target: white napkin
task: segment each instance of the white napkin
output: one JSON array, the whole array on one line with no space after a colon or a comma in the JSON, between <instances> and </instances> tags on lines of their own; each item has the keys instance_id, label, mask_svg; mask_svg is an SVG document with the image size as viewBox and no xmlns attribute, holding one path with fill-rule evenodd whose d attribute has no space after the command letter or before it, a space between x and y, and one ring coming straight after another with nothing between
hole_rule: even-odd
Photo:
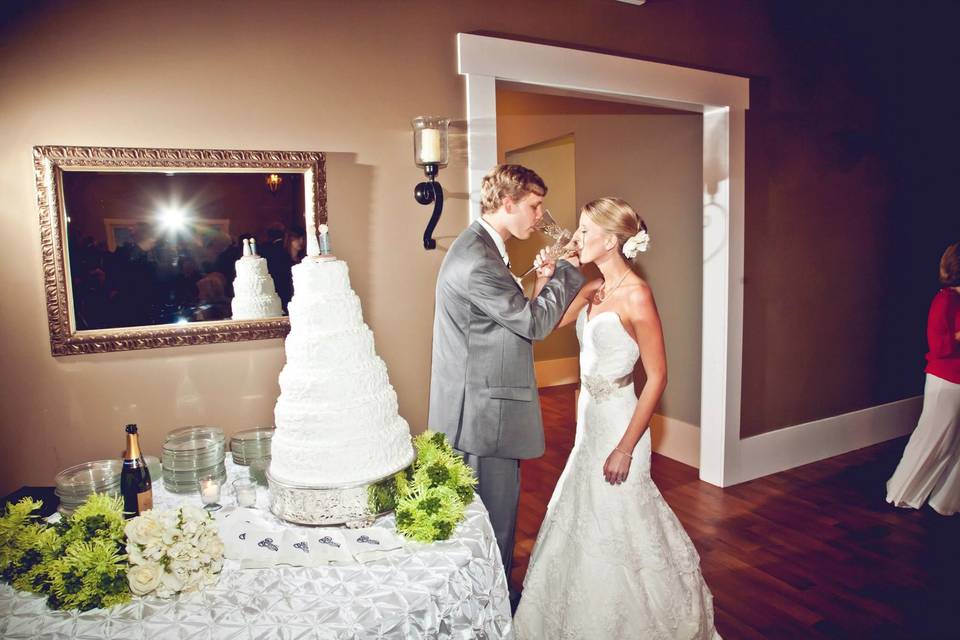
<instances>
[{"instance_id":1,"label":"white napkin","mask_svg":"<svg viewBox=\"0 0 960 640\"><path fill-rule=\"evenodd\" d=\"M277 533L261 529L251 528L241 534L246 542L242 544L239 557L241 564L241 568L262 568L274 566L280 563L280 537Z\"/></svg>"},{"instance_id":2,"label":"white napkin","mask_svg":"<svg viewBox=\"0 0 960 640\"><path fill-rule=\"evenodd\" d=\"M402 553L404 549L404 540L394 532L388 529L376 527L343 531L347 546L355 559L359 562L363 563L377 560Z\"/></svg>"}]
</instances>

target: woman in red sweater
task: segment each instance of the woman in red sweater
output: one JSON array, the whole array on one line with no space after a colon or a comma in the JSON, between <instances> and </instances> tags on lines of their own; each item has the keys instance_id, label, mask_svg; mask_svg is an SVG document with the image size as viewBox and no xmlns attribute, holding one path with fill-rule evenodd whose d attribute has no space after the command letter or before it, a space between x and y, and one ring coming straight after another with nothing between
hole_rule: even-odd
<instances>
[{"instance_id":1,"label":"woman in red sweater","mask_svg":"<svg viewBox=\"0 0 960 640\"><path fill-rule=\"evenodd\" d=\"M918 508L929 498L929 505L943 516L960 512L960 241L947 248L940 261L940 281L943 286L934 298L929 312L927 333L929 348L927 355L926 379L922 413L895 472L887 483L887 501L898 507Z\"/></svg>"}]
</instances>

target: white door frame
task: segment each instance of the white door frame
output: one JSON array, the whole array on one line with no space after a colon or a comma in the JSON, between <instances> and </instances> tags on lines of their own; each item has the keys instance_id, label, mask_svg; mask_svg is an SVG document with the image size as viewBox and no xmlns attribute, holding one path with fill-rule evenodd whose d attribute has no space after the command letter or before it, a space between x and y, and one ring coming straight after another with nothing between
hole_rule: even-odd
<instances>
[{"instance_id":1,"label":"white door frame","mask_svg":"<svg viewBox=\"0 0 960 640\"><path fill-rule=\"evenodd\" d=\"M749 81L741 77L597 53L462 33L458 35L458 72L466 77L470 205L471 220L479 216L479 190L484 174L497 163L496 122L496 80L603 96L611 98L703 113L703 199L704 205L702 337L702 381L699 473L702 480L721 487L737 482L740 449L743 307L745 112L749 105Z\"/></svg>"}]
</instances>

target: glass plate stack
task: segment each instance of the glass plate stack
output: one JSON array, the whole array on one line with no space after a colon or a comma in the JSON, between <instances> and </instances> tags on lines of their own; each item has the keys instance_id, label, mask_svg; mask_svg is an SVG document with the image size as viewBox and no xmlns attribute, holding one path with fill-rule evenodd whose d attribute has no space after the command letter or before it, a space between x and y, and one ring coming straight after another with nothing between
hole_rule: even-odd
<instances>
[{"instance_id":1,"label":"glass plate stack","mask_svg":"<svg viewBox=\"0 0 960 640\"><path fill-rule=\"evenodd\" d=\"M230 446L232 457L235 464L242 465L248 465L257 460L269 460L271 456L271 443L275 427L261 427L238 432L231 437Z\"/></svg>"},{"instance_id":2,"label":"glass plate stack","mask_svg":"<svg viewBox=\"0 0 960 640\"><path fill-rule=\"evenodd\" d=\"M192 426L176 429L168 434L162 448L162 471L164 487L170 492L183 494L198 492L198 478L213 474L224 483L226 479L225 458L225 439L221 428L208 426Z\"/></svg>"},{"instance_id":3,"label":"glass plate stack","mask_svg":"<svg viewBox=\"0 0 960 640\"><path fill-rule=\"evenodd\" d=\"M271 426L251 429L238 432L232 436L230 444L232 457L235 464L248 466L250 478L262 485L266 486L266 471L271 459L271 443L275 428Z\"/></svg>"},{"instance_id":4,"label":"glass plate stack","mask_svg":"<svg viewBox=\"0 0 960 640\"><path fill-rule=\"evenodd\" d=\"M120 475L122 467L122 460L99 460L84 463L70 467L58 473L55 477L55 493L60 499L59 511L64 515L70 515L78 507L93 493L104 493L112 495L120 495Z\"/></svg>"}]
</instances>

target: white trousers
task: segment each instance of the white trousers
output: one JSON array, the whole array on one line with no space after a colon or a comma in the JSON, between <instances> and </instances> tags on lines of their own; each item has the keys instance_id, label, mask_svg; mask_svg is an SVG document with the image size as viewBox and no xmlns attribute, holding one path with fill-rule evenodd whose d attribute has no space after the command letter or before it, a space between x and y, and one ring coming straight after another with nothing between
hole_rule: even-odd
<instances>
[{"instance_id":1,"label":"white trousers","mask_svg":"<svg viewBox=\"0 0 960 640\"><path fill-rule=\"evenodd\" d=\"M905 449L901 460L893 475L887 482L887 501L895 506L920 508L927 499L932 508L943 515L951 515L960 511L960 384L950 382L927 373L922 412L917 425Z\"/></svg>"}]
</instances>

